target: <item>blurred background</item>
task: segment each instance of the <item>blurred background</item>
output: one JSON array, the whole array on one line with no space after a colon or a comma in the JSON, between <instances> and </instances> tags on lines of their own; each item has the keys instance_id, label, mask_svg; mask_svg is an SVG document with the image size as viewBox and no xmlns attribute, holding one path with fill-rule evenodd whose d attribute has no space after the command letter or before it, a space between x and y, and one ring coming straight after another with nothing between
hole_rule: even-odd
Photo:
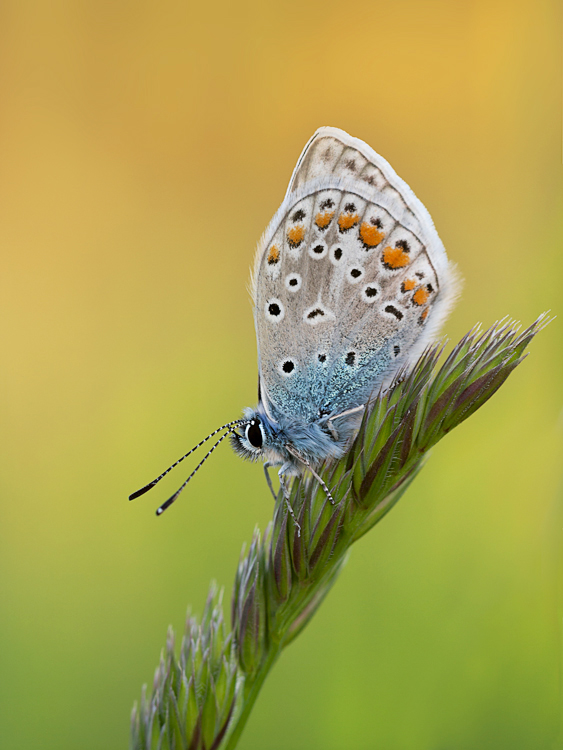
<instances>
[{"instance_id":1,"label":"blurred background","mask_svg":"<svg viewBox=\"0 0 563 750\"><path fill-rule=\"evenodd\" d=\"M280 203L300 151L317 126L336 125L363 139L385 157L427 206L450 255L465 277L464 294L444 329L455 341L479 320L488 325L508 314L528 324L547 308L560 317L532 343L531 355L487 406L437 446L425 470L391 514L357 545L339 582L308 629L283 655L263 690L240 746L244 750L369 750L517 750L561 747L562 535L562 357L561 4L550 0L522 0L302 2L96 2L4 0L0 8L0 190L1 304L0 747L14 749L126 748L130 708L154 672L169 622L181 631L188 603L200 614L211 578L230 590L241 545L271 517L272 503L259 467L243 463L222 445L173 509L157 520L153 511L185 478L193 466L182 466L150 494L130 504L127 497L216 427L255 403L257 373L252 313L246 288L255 244Z\"/></svg>"}]
</instances>

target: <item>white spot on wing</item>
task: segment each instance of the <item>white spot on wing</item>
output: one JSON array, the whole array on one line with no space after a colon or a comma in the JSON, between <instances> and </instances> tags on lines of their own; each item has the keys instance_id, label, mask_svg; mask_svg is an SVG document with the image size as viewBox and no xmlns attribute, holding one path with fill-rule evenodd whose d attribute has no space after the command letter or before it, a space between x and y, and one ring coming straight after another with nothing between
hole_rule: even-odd
<instances>
[{"instance_id":1,"label":"white spot on wing","mask_svg":"<svg viewBox=\"0 0 563 750\"><path fill-rule=\"evenodd\" d=\"M278 298L272 298L265 303L265 315L267 319L271 322L275 323L279 323L284 318L285 314L285 309L283 304Z\"/></svg>"},{"instance_id":2,"label":"white spot on wing","mask_svg":"<svg viewBox=\"0 0 563 750\"><path fill-rule=\"evenodd\" d=\"M354 265L347 269L346 277L349 283L354 284L358 283L365 275L365 271L360 265Z\"/></svg>"},{"instance_id":3,"label":"white spot on wing","mask_svg":"<svg viewBox=\"0 0 563 750\"><path fill-rule=\"evenodd\" d=\"M313 326L330 321L335 320L335 314L319 301L305 310L303 316L303 320L309 325Z\"/></svg>"},{"instance_id":4,"label":"white spot on wing","mask_svg":"<svg viewBox=\"0 0 563 750\"><path fill-rule=\"evenodd\" d=\"M325 243L321 241L312 242L308 249L308 253L310 257L316 260L322 259L327 256L328 249Z\"/></svg>"},{"instance_id":5,"label":"white spot on wing","mask_svg":"<svg viewBox=\"0 0 563 750\"><path fill-rule=\"evenodd\" d=\"M330 260L333 265L338 266L341 264L343 257L343 250L342 245L343 244L339 243L331 248L330 253Z\"/></svg>"},{"instance_id":6,"label":"white spot on wing","mask_svg":"<svg viewBox=\"0 0 563 750\"><path fill-rule=\"evenodd\" d=\"M363 287L362 294L362 300L368 304L371 304L375 302L380 294L380 290L378 289L377 285L372 282L370 282Z\"/></svg>"},{"instance_id":7,"label":"white spot on wing","mask_svg":"<svg viewBox=\"0 0 563 750\"><path fill-rule=\"evenodd\" d=\"M286 276L284 283L286 289L290 292L294 293L300 290L302 285L302 278L300 274L296 273L291 273Z\"/></svg>"},{"instance_id":8,"label":"white spot on wing","mask_svg":"<svg viewBox=\"0 0 563 750\"><path fill-rule=\"evenodd\" d=\"M279 362L277 369L281 376L285 378L291 377L296 372L297 368L297 362L293 357L288 357Z\"/></svg>"}]
</instances>

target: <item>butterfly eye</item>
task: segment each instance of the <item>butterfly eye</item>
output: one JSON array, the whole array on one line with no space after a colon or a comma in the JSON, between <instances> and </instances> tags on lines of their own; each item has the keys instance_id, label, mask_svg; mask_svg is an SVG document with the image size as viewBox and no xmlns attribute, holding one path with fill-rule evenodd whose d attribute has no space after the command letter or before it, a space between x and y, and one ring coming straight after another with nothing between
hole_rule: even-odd
<instances>
[{"instance_id":1,"label":"butterfly eye","mask_svg":"<svg viewBox=\"0 0 563 750\"><path fill-rule=\"evenodd\" d=\"M263 440L262 431L257 420L253 420L246 426L246 437L250 444L255 448L260 449L263 444Z\"/></svg>"}]
</instances>

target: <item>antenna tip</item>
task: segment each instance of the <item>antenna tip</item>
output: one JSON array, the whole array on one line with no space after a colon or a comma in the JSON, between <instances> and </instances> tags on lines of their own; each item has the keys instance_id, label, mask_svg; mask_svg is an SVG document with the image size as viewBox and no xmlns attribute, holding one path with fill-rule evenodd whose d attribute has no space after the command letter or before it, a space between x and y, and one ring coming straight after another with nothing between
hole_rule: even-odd
<instances>
[{"instance_id":1,"label":"antenna tip","mask_svg":"<svg viewBox=\"0 0 563 750\"><path fill-rule=\"evenodd\" d=\"M155 482L151 482L151 483L136 491L132 493L129 497L130 501L135 499L143 495L144 494L154 486Z\"/></svg>"},{"instance_id":2,"label":"antenna tip","mask_svg":"<svg viewBox=\"0 0 563 750\"><path fill-rule=\"evenodd\" d=\"M159 507L156 511L156 515L159 516L164 512L164 509L161 507Z\"/></svg>"}]
</instances>

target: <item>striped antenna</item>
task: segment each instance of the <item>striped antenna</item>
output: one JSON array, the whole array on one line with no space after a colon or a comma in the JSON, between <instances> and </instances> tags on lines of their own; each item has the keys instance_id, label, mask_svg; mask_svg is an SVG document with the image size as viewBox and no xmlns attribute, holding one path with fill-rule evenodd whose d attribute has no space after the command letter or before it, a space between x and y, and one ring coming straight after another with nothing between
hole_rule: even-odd
<instances>
[{"instance_id":1,"label":"striped antenna","mask_svg":"<svg viewBox=\"0 0 563 750\"><path fill-rule=\"evenodd\" d=\"M234 430L231 428L225 433L219 439L211 448L185 481L175 493L164 503L156 510L156 515L159 516L169 507L173 504L179 495L188 483L204 463L223 440Z\"/></svg>"},{"instance_id":2,"label":"striped antenna","mask_svg":"<svg viewBox=\"0 0 563 750\"><path fill-rule=\"evenodd\" d=\"M154 480L145 486L130 495L129 500L133 500L144 494L153 487L175 467L211 438L224 429L232 428L241 424L245 424L248 421L239 419L230 422L218 428L211 433L204 439L174 463L166 470ZM233 430L229 429L229 433Z\"/></svg>"}]
</instances>

